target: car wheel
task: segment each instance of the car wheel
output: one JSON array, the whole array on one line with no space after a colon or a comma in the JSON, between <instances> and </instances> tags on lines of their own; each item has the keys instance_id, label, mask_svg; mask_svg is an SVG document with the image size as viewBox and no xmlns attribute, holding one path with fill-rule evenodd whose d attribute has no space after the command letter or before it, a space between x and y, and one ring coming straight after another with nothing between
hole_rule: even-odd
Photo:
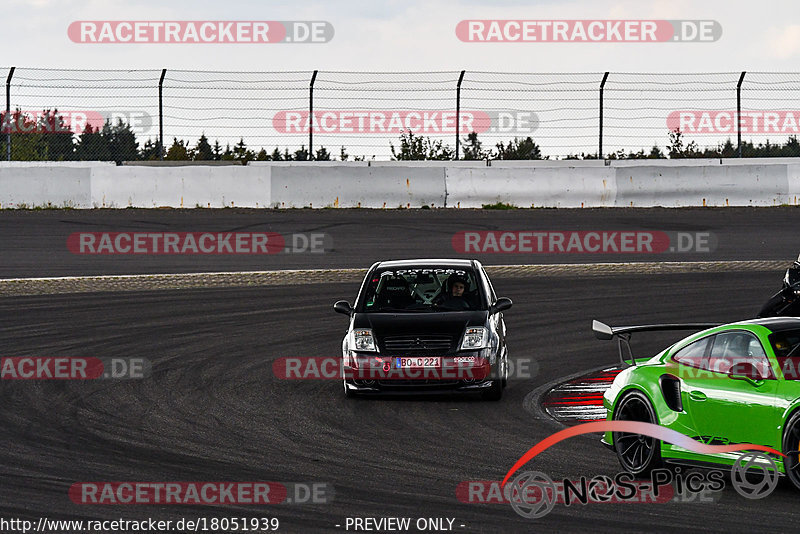
<instances>
[{"instance_id":1,"label":"car wheel","mask_svg":"<svg viewBox=\"0 0 800 534\"><path fill-rule=\"evenodd\" d=\"M492 381L492 385L486 390L482 391L482 396L484 400L494 401L498 401L502 398L503 390L503 385L501 379L497 379Z\"/></svg>"},{"instance_id":2,"label":"car wheel","mask_svg":"<svg viewBox=\"0 0 800 534\"><path fill-rule=\"evenodd\" d=\"M796 488L800 489L800 451L800 414L800 410L791 416L786 424L784 432L782 451L787 456L783 459L785 472L789 479Z\"/></svg>"},{"instance_id":3,"label":"car wheel","mask_svg":"<svg viewBox=\"0 0 800 534\"><path fill-rule=\"evenodd\" d=\"M623 432L613 432L614 447L623 469L636 476L645 476L661 464L660 445L660 440L652 437ZM651 404L645 395L636 390L625 395L616 408L613 419L623 421L636 421L657 424L655 414Z\"/></svg>"}]
</instances>

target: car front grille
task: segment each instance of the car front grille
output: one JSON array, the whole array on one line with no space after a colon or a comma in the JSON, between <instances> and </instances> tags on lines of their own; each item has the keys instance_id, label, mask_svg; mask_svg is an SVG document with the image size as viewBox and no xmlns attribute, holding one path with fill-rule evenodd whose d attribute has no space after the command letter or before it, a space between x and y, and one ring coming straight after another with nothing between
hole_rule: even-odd
<instances>
[{"instance_id":1,"label":"car front grille","mask_svg":"<svg viewBox=\"0 0 800 534\"><path fill-rule=\"evenodd\" d=\"M389 336L385 337L383 341L384 347L387 352L431 351L446 352L452 349L454 338L450 335L431 335L417 335Z\"/></svg>"}]
</instances>

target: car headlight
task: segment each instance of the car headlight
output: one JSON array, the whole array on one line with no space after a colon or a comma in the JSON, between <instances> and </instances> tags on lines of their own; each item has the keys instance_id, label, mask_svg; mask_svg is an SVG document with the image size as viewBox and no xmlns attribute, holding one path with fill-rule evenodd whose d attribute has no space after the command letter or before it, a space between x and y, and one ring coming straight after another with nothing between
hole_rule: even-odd
<instances>
[{"instance_id":1,"label":"car headlight","mask_svg":"<svg viewBox=\"0 0 800 534\"><path fill-rule=\"evenodd\" d=\"M374 338L370 329L357 329L353 331L353 339L352 350L359 351L366 351L377 352L377 347Z\"/></svg>"},{"instance_id":2,"label":"car headlight","mask_svg":"<svg viewBox=\"0 0 800 534\"><path fill-rule=\"evenodd\" d=\"M488 330L483 327L469 327L466 328L460 350L474 350L484 348L488 345Z\"/></svg>"}]
</instances>

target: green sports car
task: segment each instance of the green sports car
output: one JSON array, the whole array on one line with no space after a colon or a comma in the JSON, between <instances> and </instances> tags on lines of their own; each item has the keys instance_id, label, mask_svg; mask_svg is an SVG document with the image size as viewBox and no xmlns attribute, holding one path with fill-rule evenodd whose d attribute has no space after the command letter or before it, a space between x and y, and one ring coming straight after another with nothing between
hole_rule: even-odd
<instances>
[{"instance_id":1,"label":"green sports car","mask_svg":"<svg viewBox=\"0 0 800 534\"><path fill-rule=\"evenodd\" d=\"M691 324L612 327L594 320L593 329L598 339L618 339L622 363L627 364L626 352L632 365L621 371L603 397L608 419L648 422L670 428L708 445L751 444L768 446L784 453L786 457L772 456L778 472L785 473L796 487L800 489L800 463L797 458L800 439L800 318L754 319L725 325ZM734 465L740 453L699 454L654 438L620 432L606 432L602 442L615 451L624 470L637 475L645 475L663 462L708 465ZM636 332L662 330L691 330L703 330L687 337L647 360L635 360L630 349L630 336Z\"/></svg>"}]
</instances>

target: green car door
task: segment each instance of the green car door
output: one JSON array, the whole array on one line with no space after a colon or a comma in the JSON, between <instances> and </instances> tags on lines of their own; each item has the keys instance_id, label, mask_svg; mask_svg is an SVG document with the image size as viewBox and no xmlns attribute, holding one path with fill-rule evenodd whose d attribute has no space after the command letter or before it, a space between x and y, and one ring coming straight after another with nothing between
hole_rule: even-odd
<instances>
[{"instance_id":1,"label":"green car door","mask_svg":"<svg viewBox=\"0 0 800 534\"><path fill-rule=\"evenodd\" d=\"M760 339L752 331L735 329L716 333L708 338L701 369L682 377L682 401L697 433L696 438L708 444L751 443L780 448L777 430L781 423L776 403L779 382Z\"/></svg>"}]
</instances>

